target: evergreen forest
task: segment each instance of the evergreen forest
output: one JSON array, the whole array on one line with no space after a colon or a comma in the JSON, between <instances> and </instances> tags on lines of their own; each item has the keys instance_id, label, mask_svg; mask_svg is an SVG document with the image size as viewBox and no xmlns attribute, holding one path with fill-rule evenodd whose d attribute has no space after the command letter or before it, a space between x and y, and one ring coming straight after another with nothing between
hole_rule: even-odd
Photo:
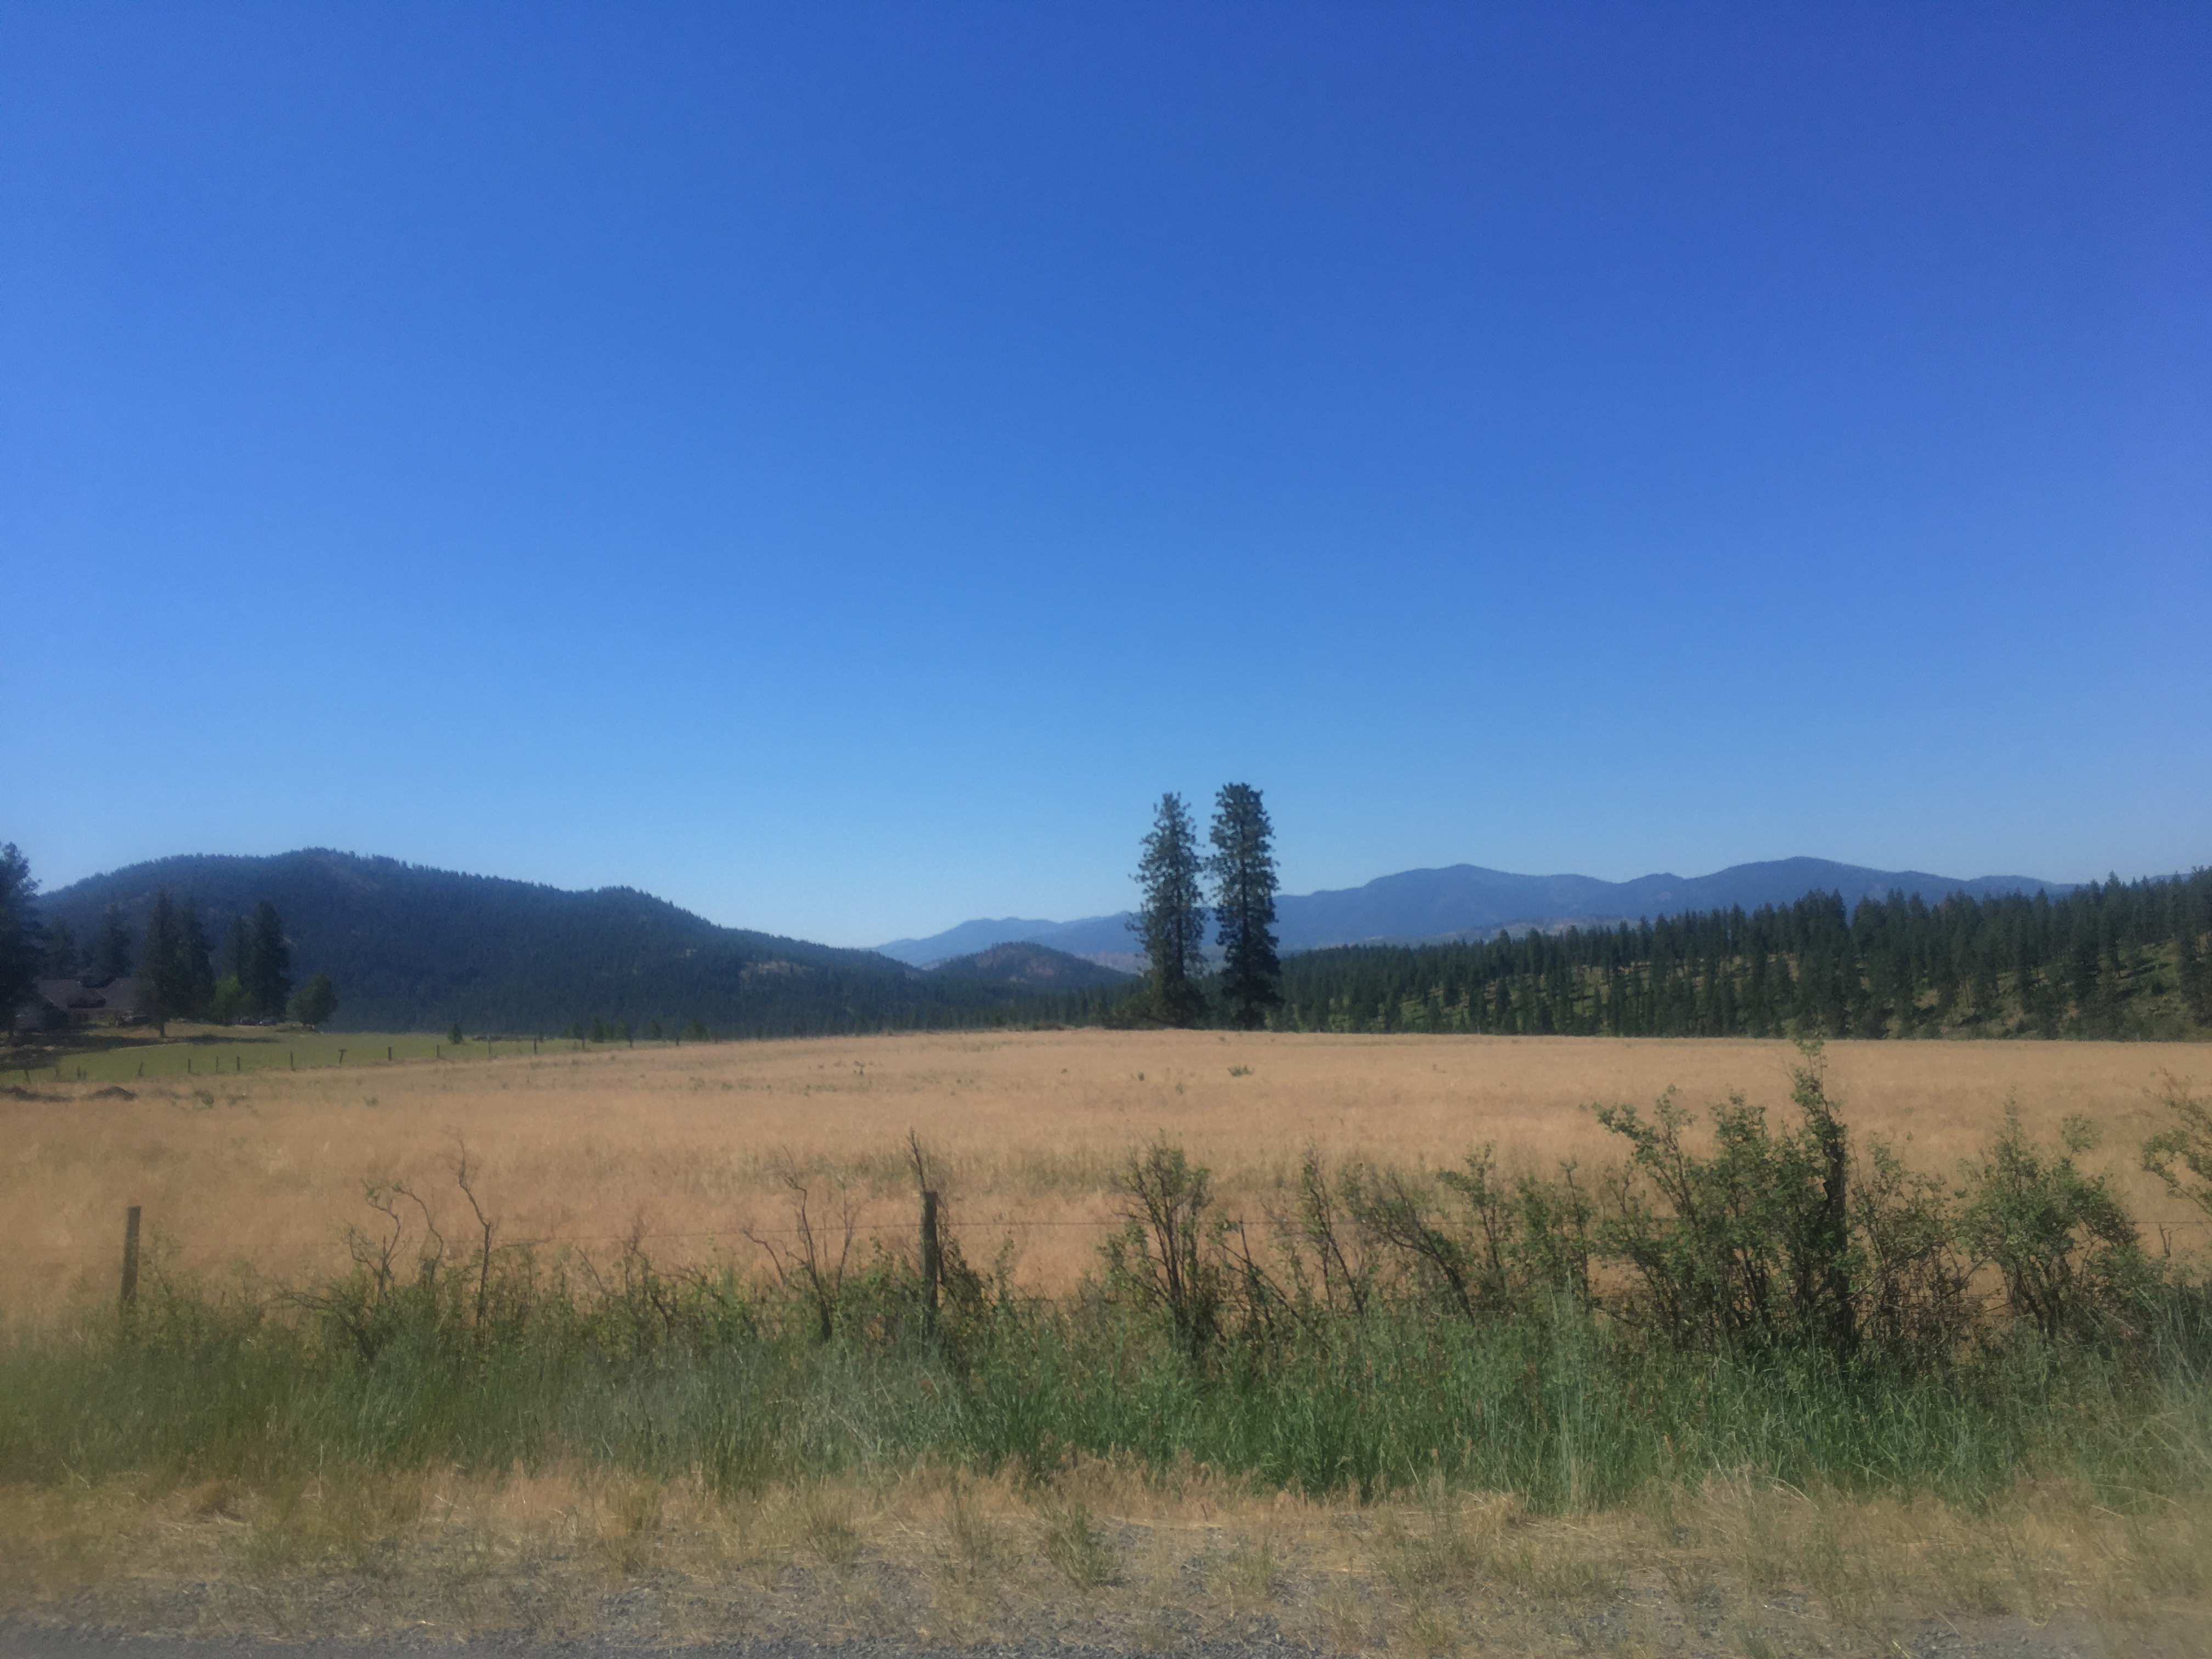
<instances>
[{"instance_id":1,"label":"evergreen forest","mask_svg":"<svg viewBox=\"0 0 2212 1659\"><path fill-rule=\"evenodd\" d=\"M2212 1028L2212 870L2184 877L2087 884L2062 896L1953 896L1933 904L1899 896L1849 908L1838 893L1811 893L1792 904L1692 913L1607 928L1504 933L1486 941L1422 946L1358 945L1302 954L1284 962L1279 1028L1365 1032L1418 1031L1676 1036L1998 1037L2186 1037Z\"/></svg>"}]
</instances>

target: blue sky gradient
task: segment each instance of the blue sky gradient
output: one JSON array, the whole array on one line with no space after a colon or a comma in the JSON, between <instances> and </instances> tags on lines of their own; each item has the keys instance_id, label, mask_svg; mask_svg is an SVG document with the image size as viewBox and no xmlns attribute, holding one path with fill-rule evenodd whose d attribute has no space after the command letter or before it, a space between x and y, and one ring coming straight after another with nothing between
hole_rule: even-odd
<instances>
[{"instance_id":1,"label":"blue sky gradient","mask_svg":"<svg viewBox=\"0 0 2212 1659\"><path fill-rule=\"evenodd\" d=\"M1266 790L1292 891L1449 861L1620 878L1797 854L1960 873L2156 874L2212 858L2212 8L2176 7L65 6L0 14L0 544L9 615L5 822L48 885L149 856L325 845L569 885L638 884L722 921L860 945L992 914L1064 917L1121 908L1152 800L1243 779Z\"/></svg>"}]
</instances>

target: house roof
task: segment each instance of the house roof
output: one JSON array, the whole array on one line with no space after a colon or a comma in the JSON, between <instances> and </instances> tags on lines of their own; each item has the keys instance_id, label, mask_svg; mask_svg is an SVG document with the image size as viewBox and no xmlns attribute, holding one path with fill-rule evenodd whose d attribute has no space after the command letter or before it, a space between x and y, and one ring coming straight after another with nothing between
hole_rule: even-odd
<instances>
[{"instance_id":1,"label":"house roof","mask_svg":"<svg viewBox=\"0 0 2212 1659\"><path fill-rule=\"evenodd\" d=\"M106 1009L121 1012L137 1012L138 1000L136 978L125 977L112 979L42 979L36 982L36 995L54 1006L75 1012Z\"/></svg>"}]
</instances>

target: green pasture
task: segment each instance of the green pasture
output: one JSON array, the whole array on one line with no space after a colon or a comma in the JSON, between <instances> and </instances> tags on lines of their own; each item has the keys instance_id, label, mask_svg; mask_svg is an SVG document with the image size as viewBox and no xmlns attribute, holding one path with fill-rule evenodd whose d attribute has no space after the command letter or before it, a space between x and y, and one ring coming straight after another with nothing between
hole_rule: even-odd
<instances>
[{"instance_id":1,"label":"green pasture","mask_svg":"<svg viewBox=\"0 0 2212 1659\"><path fill-rule=\"evenodd\" d=\"M65 1047L7 1051L0 1060L0 1083L68 1082L112 1083L337 1067L374 1068L412 1062L480 1063L490 1058L532 1053L534 1038L472 1039L458 1046L436 1033L321 1032L296 1028L173 1026L169 1040L100 1031L85 1033ZM563 1050L575 1046L566 1038L544 1038L543 1051Z\"/></svg>"}]
</instances>

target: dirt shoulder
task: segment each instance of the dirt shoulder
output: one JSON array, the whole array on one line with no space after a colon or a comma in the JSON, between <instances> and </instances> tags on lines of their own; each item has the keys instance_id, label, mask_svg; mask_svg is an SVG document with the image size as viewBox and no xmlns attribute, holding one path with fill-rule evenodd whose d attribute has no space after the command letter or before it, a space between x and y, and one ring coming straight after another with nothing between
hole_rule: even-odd
<instances>
[{"instance_id":1,"label":"dirt shoulder","mask_svg":"<svg viewBox=\"0 0 2212 1659\"><path fill-rule=\"evenodd\" d=\"M1102 1468L1078 1468L1046 1488L927 1474L781 1490L740 1500L581 1472L259 1497L209 1488L152 1494L123 1486L43 1493L0 1488L0 1620L3 1659L196 1659L199 1656L596 1655L678 1649L702 1655L998 1655L1440 1656L1478 1652L1733 1659L1897 1654L2096 1659L2212 1653L2212 1516L2178 1510L2123 1518L2063 1491L2030 1492L1999 1511L1826 1499L1776 1487L1717 1483L1635 1510L1567 1517L1530 1516L1512 1498L1438 1492L1415 1502L1346 1507L1234 1491L1195 1477L1178 1486Z\"/></svg>"},{"instance_id":2,"label":"dirt shoulder","mask_svg":"<svg viewBox=\"0 0 2212 1659\"><path fill-rule=\"evenodd\" d=\"M664 1644L611 1636L554 1642L510 1634L453 1640L430 1636L289 1642L256 1638L208 1638L139 1634L111 1629L0 1620L0 1653L10 1659L514 1659L521 1655L551 1659L617 1659L672 1650ZM928 1648L867 1638L822 1641L788 1637L703 1643L682 1648L688 1659L1127 1659L1133 1654L1175 1653L1190 1659L1310 1659L1316 1650L1294 1642L1198 1639L1168 1649L1088 1646L1075 1643L990 1644L961 1649ZM1956 1624L1938 1620L1874 1646L1822 1646L1821 1653L1875 1652L1928 1659L2103 1659L2117 1655L2196 1656L2201 1647L2105 1629L2081 1620L2038 1625L2020 1619ZM1725 1654L1735 1659L1761 1650L1735 1641L1720 1644L1694 1638L1680 1645L1656 1650L1695 1659ZM1490 1645L1477 1631L1470 1650L1488 1651Z\"/></svg>"}]
</instances>

